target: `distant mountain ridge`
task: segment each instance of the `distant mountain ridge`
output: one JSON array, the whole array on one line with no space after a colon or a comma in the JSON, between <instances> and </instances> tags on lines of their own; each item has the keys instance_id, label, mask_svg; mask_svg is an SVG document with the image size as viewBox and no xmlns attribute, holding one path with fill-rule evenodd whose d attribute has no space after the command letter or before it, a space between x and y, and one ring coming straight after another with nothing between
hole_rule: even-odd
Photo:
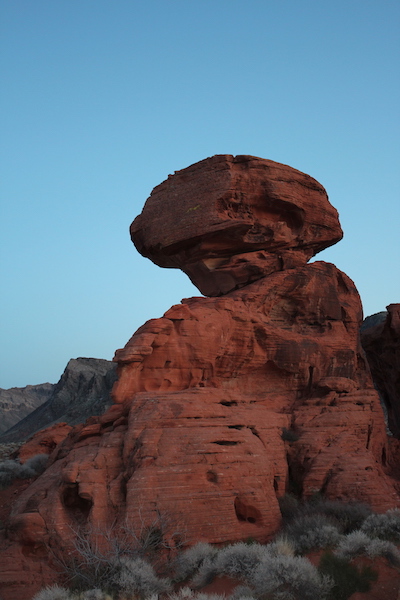
<instances>
[{"instance_id":1,"label":"distant mountain ridge","mask_svg":"<svg viewBox=\"0 0 400 600\"><path fill-rule=\"evenodd\" d=\"M84 421L90 416L102 414L111 404L111 389L117 378L115 363L102 359L80 357L69 361L58 383L54 384L44 384L22 388L12 388L8 390L0 390L0 409L2 413L2 419L7 425L1 429L0 443L18 442L26 439L36 432L57 422L66 422L71 425L75 425ZM26 403L22 402L26 397Z\"/></svg>"},{"instance_id":2,"label":"distant mountain ridge","mask_svg":"<svg viewBox=\"0 0 400 600\"><path fill-rule=\"evenodd\" d=\"M29 385L21 388L15 387L8 389L4 389L0 388L0 435L2 434L28 415L46 401L50 397L56 384L44 383L36 385Z\"/></svg>"}]
</instances>

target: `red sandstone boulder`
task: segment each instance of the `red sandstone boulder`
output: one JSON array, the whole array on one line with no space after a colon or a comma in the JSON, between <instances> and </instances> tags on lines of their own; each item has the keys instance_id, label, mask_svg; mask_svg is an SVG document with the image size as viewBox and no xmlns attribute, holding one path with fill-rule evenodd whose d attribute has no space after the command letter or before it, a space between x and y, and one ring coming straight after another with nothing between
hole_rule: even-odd
<instances>
[{"instance_id":1,"label":"red sandstone boulder","mask_svg":"<svg viewBox=\"0 0 400 600\"><path fill-rule=\"evenodd\" d=\"M131 225L131 237L138 251L160 266L182 269L203 294L211 296L221 295L275 271L302 265L316 253L340 240L342 235L337 213L329 202L325 189L313 178L288 166L252 156L217 155L199 162L176 173L154 189L143 210Z\"/></svg>"},{"instance_id":2,"label":"red sandstone boulder","mask_svg":"<svg viewBox=\"0 0 400 600\"><path fill-rule=\"evenodd\" d=\"M35 434L26 442L22 445L18 452L18 459L23 463L30 458L39 454L50 454L59 443L64 440L72 429L73 428L65 423L59 423L57 424L42 430Z\"/></svg>"},{"instance_id":3,"label":"red sandstone boulder","mask_svg":"<svg viewBox=\"0 0 400 600\"><path fill-rule=\"evenodd\" d=\"M181 266L205 293L222 297L187 299L141 327L116 355L119 377L113 389L114 405L104 414L75 427L51 454L48 469L15 500L3 553L4 564L26 565L27 573L6 581L4 600L22 600L50 579L50 559L43 568L44 557L56 552L71 552L76 530L83 526L94 530L126 523L138 533L157 522L170 546L202 540L219 543L249 538L265 540L278 529L280 521L279 498L293 488L304 498L320 492L333 498L361 500L382 511L400 503L395 480L389 476L391 468L383 415L359 340L359 325L362 318L360 299L352 281L332 265L322 262L306 264L308 257L342 237L336 211L330 206L323 188L313 179L285 166L255 158L222 156L209 159L180 172L156 188L131 230L140 251L162 266Z\"/></svg>"}]
</instances>

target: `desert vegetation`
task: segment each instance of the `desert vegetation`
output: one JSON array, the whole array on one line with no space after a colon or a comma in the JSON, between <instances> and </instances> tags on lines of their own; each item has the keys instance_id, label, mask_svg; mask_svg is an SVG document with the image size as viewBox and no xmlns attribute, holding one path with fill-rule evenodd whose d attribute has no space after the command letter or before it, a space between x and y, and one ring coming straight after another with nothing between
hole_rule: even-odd
<instances>
[{"instance_id":1,"label":"desert vegetation","mask_svg":"<svg viewBox=\"0 0 400 600\"><path fill-rule=\"evenodd\" d=\"M201 591L217 577L228 577L238 582L229 600L346 600L356 592L366 592L378 576L373 567L375 558L382 557L392 568L400 569L400 553L396 544L400 544L400 510L392 510L380 515L375 514L365 505L319 499L312 502L302 503L293 498L285 497L282 501L283 526L274 539L265 545L248 540L218 548L202 541L176 554L171 559L170 547L165 543L166 533L164 519L142 530L139 536L126 527L101 533L77 532L74 558L68 563L60 562L65 577L66 587L54 585L41 590L32 600L140 600L162 598L169 600L223 600L224 596ZM319 558L311 562L306 555L315 550ZM357 563L357 557L363 557L363 564Z\"/></svg>"},{"instance_id":2,"label":"desert vegetation","mask_svg":"<svg viewBox=\"0 0 400 600\"><path fill-rule=\"evenodd\" d=\"M7 459L0 462L0 489L6 489L16 479L27 479L38 476L45 470L48 460L48 454L39 454L32 457L22 464L16 459Z\"/></svg>"}]
</instances>

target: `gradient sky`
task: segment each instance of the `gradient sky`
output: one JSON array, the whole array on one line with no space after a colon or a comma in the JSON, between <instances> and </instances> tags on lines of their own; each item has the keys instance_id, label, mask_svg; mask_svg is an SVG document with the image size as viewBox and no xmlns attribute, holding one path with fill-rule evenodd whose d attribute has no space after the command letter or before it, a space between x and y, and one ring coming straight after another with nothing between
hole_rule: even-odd
<instances>
[{"instance_id":1,"label":"gradient sky","mask_svg":"<svg viewBox=\"0 0 400 600\"><path fill-rule=\"evenodd\" d=\"M153 189L171 173L213 154L250 154L281 162L312 175L326 187L332 204L338 209L345 236L341 242L316 257L334 263L357 283L366 315L384 310L388 304L400 301L399 109L400 105L400 3L396 0L145 0L1 0L1 226L1 325L0 388L58 381L69 359L81 356L111 359L145 320L162 315L170 306L199 293L182 272L158 268L138 254L130 241L128 227Z\"/></svg>"}]
</instances>

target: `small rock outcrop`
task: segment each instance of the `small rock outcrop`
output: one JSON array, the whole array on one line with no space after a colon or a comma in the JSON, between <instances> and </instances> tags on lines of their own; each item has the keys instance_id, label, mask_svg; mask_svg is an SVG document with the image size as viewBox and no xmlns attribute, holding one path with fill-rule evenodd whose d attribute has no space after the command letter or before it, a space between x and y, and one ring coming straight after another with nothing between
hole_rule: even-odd
<instances>
[{"instance_id":1,"label":"small rock outcrop","mask_svg":"<svg viewBox=\"0 0 400 600\"><path fill-rule=\"evenodd\" d=\"M65 422L72 426L81 423L91 416L102 414L111 404L111 398L110 393L113 385L116 380L116 367L113 362L101 359L89 358L77 358L69 361L58 383L51 386L47 400L0 436L0 443L21 442L35 433L56 423Z\"/></svg>"},{"instance_id":2,"label":"small rock outcrop","mask_svg":"<svg viewBox=\"0 0 400 600\"><path fill-rule=\"evenodd\" d=\"M249 538L266 541L280 525L279 498L290 490L305 499L318 492L332 498L365 501L378 511L399 505L398 482L390 471L384 416L358 336L363 313L355 284L332 264L306 261L342 237L338 216L322 186L309 176L287 166L251 156L214 156L175 174L155 189L130 231L137 249L160 266L183 269L206 296L188 299L168 310L163 317L146 322L115 356L119 374L112 393L114 403L105 413L75 427L51 454L47 470L16 499L8 524L2 557L6 579L4 599L22 600L21 589L34 591L51 578L51 552L71 551L76 530L83 526L92 530L127 524L139 533L162 517L174 527L162 530L170 545L201 541L220 543Z\"/></svg>"},{"instance_id":3,"label":"small rock outcrop","mask_svg":"<svg viewBox=\"0 0 400 600\"><path fill-rule=\"evenodd\" d=\"M400 440L400 304L389 304L387 311L373 315L365 320L361 329L361 343L366 353L375 385L387 409L389 431Z\"/></svg>"}]
</instances>

